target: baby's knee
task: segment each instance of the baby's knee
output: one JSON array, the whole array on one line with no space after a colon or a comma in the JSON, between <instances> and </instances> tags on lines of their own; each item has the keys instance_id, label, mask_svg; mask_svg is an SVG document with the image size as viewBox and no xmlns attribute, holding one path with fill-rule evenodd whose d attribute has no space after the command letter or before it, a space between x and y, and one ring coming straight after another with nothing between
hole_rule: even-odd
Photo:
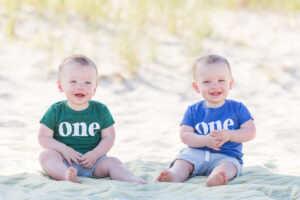
<instances>
[{"instance_id":1,"label":"baby's knee","mask_svg":"<svg viewBox=\"0 0 300 200\"><path fill-rule=\"evenodd\" d=\"M176 159L174 162L174 164L172 166L174 165L179 166L182 168L184 168L188 169L188 170L191 175L194 170L194 164L192 162L182 159Z\"/></svg>"},{"instance_id":2,"label":"baby's knee","mask_svg":"<svg viewBox=\"0 0 300 200\"><path fill-rule=\"evenodd\" d=\"M52 149L46 149L42 151L39 156L39 161L42 163L49 159L52 155L57 154L58 152Z\"/></svg>"},{"instance_id":3,"label":"baby's knee","mask_svg":"<svg viewBox=\"0 0 300 200\"><path fill-rule=\"evenodd\" d=\"M122 164L122 163L118 158L114 157L108 157L110 163L117 164Z\"/></svg>"}]
</instances>

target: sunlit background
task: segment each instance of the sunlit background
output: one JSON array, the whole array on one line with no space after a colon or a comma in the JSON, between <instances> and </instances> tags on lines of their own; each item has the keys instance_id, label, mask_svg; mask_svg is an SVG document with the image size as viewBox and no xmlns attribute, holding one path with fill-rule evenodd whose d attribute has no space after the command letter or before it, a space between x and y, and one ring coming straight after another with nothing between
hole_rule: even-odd
<instances>
[{"instance_id":1,"label":"sunlit background","mask_svg":"<svg viewBox=\"0 0 300 200\"><path fill-rule=\"evenodd\" d=\"M259 45L251 43L266 42L261 56L267 58L272 50L272 40L278 40L271 34L263 37L269 41L256 40L249 34L261 32L264 34L260 19L270 18L270 27L274 27L274 34L281 29L281 25L290 26L299 26L298 13L300 6L300 0L212 0L208 1L200 0L190 0L186 1L176 0L135 0L131 1L127 0L91 0L87 1L81 0L0 0L2 50L15 46L25 51L22 55L26 56L26 52L30 51L38 62L33 64L43 72L42 76L49 77L55 73L60 60L66 56L76 53L82 53L87 54L98 63L105 66L105 70L114 73L121 69L132 75L136 75L142 67L150 63L161 62L172 58L161 56L162 47L172 45L182 48L182 55L189 64L195 57L210 51L201 44L208 40L217 41L236 46L252 47ZM278 17L289 18L286 22L292 24L284 24L280 21ZM276 79L276 75L272 72L269 79ZM232 32L240 31L233 36L230 29L236 29Z\"/></svg>"},{"instance_id":2,"label":"sunlit background","mask_svg":"<svg viewBox=\"0 0 300 200\"><path fill-rule=\"evenodd\" d=\"M0 199L86 199L110 199L152 199L153 195L159 199L233 199L285 199L300 199L300 165L299 156L300 126L300 0L120 0L0 0L0 179ZM147 180L151 184L144 186L139 186L105 180L83 179L83 184L79 186L71 183L53 181L43 173L38 161L38 155L42 149L37 140L39 121L49 106L55 102L65 99L64 95L58 92L56 84L58 64L67 56L78 53L86 55L94 61L99 69L99 84L94 99L107 105L115 119L116 141L109 155L118 157L137 175ZM192 63L198 57L207 54L218 54L227 58L231 65L235 82L228 98L243 102L247 106L254 118L258 133L254 140L246 143L243 150L245 163L243 176L235 179L228 186L213 188L205 188L205 177L193 178L183 184L156 183L156 177L162 169L166 169L183 146L179 138L179 126L187 106L201 100L201 96L192 90Z\"/></svg>"}]
</instances>

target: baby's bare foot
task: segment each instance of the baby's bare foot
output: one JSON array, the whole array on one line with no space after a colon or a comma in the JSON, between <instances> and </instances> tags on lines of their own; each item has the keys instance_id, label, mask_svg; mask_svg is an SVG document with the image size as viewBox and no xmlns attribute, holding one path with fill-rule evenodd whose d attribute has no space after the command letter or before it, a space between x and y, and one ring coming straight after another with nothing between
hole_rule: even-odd
<instances>
[{"instance_id":1,"label":"baby's bare foot","mask_svg":"<svg viewBox=\"0 0 300 200\"><path fill-rule=\"evenodd\" d=\"M226 172L223 170L216 172L210 175L207 180L206 183L207 186L209 187L213 186L224 185L228 183L228 179L226 175Z\"/></svg>"},{"instance_id":2,"label":"baby's bare foot","mask_svg":"<svg viewBox=\"0 0 300 200\"><path fill-rule=\"evenodd\" d=\"M173 173L167 170L165 170L161 172L157 179L157 181L162 182L176 182L176 179Z\"/></svg>"},{"instance_id":3,"label":"baby's bare foot","mask_svg":"<svg viewBox=\"0 0 300 200\"><path fill-rule=\"evenodd\" d=\"M71 167L67 170L66 175L66 181L72 181L70 182L80 183L80 179L79 181L77 174L77 170L75 168Z\"/></svg>"}]
</instances>

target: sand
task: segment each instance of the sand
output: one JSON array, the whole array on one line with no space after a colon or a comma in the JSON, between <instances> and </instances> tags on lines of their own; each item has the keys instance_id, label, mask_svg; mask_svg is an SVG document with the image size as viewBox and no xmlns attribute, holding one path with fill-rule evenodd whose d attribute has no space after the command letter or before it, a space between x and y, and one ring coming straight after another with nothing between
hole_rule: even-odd
<instances>
[{"instance_id":1,"label":"sand","mask_svg":"<svg viewBox=\"0 0 300 200\"><path fill-rule=\"evenodd\" d=\"M180 149L184 147L179 138L179 125L187 106L202 99L192 90L191 59L186 59L185 48L180 39L175 37L162 38L158 54L158 62L143 62L136 76L129 76L111 61L105 50L105 42L112 40L109 36L103 35L95 45L103 59L96 60L102 76L97 92L93 99L102 102L108 106L116 122L115 126L117 136L115 144L109 155L118 157L137 175L147 180L149 184L144 185L101 179L81 178L82 184L55 181L45 176L38 162L38 156L42 149L37 142L37 134L40 118L51 104L65 98L58 92L55 76L56 68L62 56L48 56L48 52L36 48L21 40L14 40L1 33L0 68L0 199L211 199L300 199L300 147L299 143L300 139L300 68L299 64L300 50L299 36L300 32L300 15L296 14L291 16L271 13L255 13L242 11L234 13L224 12L213 17L214 30L212 36L201 43L201 54L213 53L222 55L228 58L232 66L233 75L235 80L234 87L228 98L244 102L254 117L257 130L256 139L244 144L244 168L242 176L235 179L225 186L211 188L205 187L205 177L195 177L183 183L159 183L155 181L160 171L167 168ZM82 46L82 52L94 58L89 42L86 46ZM50 57L54 75L46 76ZM40 20L38 24L50 28L55 25ZM124 76L126 80L117 79L112 72ZM74 26L68 25L65 38ZM20 22L24 27L28 26L29 21ZM89 33L79 32L77 38ZM89 38L93 41L97 40L95 34ZM19 30L20 34L29 29Z\"/></svg>"}]
</instances>

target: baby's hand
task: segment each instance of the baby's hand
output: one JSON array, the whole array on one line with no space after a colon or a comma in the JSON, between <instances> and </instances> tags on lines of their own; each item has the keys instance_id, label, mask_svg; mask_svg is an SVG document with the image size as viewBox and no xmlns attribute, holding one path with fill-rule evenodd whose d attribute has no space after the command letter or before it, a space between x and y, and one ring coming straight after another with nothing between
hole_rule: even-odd
<instances>
[{"instance_id":1,"label":"baby's hand","mask_svg":"<svg viewBox=\"0 0 300 200\"><path fill-rule=\"evenodd\" d=\"M97 156L95 152L91 151L90 151L86 153L80 158L80 165L84 167L85 168L91 169L94 165L97 159Z\"/></svg>"},{"instance_id":2,"label":"baby's hand","mask_svg":"<svg viewBox=\"0 0 300 200\"><path fill-rule=\"evenodd\" d=\"M227 130L214 130L208 135L210 135L215 138L215 139L219 141L219 147L220 147L225 143L230 140L230 135Z\"/></svg>"},{"instance_id":3,"label":"baby's hand","mask_svg":"<svg viewBox=\"0 0 300 200\"><path fill-rule=\"evenodd\" d=\"M206 147L208 147L214 150L219 151L221 146L220 145L220 141L216 139L218 138L214 137L210 134L209 134L205 136L206 142Z\"/></svg>"},{"instance_id":4,"label":"baby's hand","mask_svg":"<svg viewBox=\"0 0 300 200\"><path fill-rule=\"evenodd\" d=\"M70 166L72 165L72 161L76 163L77 164L79 164L80 156L81 158L82 154L74 150L73 148L66 146L66 148L61 152L63 155L63 156Z\"/></svg>"}]
</instances>

